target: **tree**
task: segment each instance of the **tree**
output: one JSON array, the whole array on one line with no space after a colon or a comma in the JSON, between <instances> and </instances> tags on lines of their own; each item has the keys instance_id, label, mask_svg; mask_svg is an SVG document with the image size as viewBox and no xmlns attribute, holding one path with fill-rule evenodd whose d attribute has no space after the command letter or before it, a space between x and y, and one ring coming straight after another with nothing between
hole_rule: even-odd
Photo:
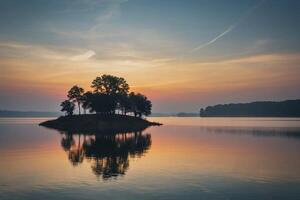
<instances>
[{"instance_id":1,"label":"tree","mask_svg":"<svg viewBox=\"0 0 300 200\"><path fill-rule=\"evenodd\" d=\"M120 94L124 94L124 95L128 94L129 88L129 86L124 78L119 77L110 75L105 75L105 74L100 77L96 77L95 81L94 79L91 86L94 90L95 93L101 93L111 95Z\"/></svg>"},{"instance_id":2,"label":"tree","mask_svg":"<svg viewBox=\"0 0 300 200\"><path fill-rule=\"evenodd\" d=\"M66 100L62 102L61 105L62 109L61 110L62 112L66 112L67 115L72 115L74 111L75 107L75 104L72 102L68 100Z\"/></svg>"},{"instance_id":3,"label":"tree","mask_svg":"<svg viewBox=\"0 0 300 200\"><path fill-rule=\"evenodd\" d=\"M81 113L81 106L80 106L83 94L84 94L84 89L76 85L74 86L68 91L68 95L67 95L69 99L73 101L73 102L77 102L79 111L79 116Z\"/></svg>"},{"instance_id":4,"label":"tree","mask_svg":"<svg viewBox=\"0 0 300 200\"><path fill-rule=\"evenodd\" d=\"M84 93L81 99L82 103L82 106L84 110L85 115L86 114L86 110L89 110L87 109L91 110L91 104L93 93L89 91L85 93Z\"/></svg>"},{"instance_id":5,"label":"tree","mask_svg":"<svg viewBox=\"0 0 300 200\"><path fill-rule=\"evenodd\" d=\"M127 95L121 94L117 94L116 96L115 94L116 104L117 102L116 107L116 109L121 111L121 112L124 116L124 114L126 115L129 111L130 113L131 107L129 99L129 96Z\"/></svg>"},{"instance_id":6,"label":"tree","mask_svg":"<svg viewBox=\"0 0 300 200\"><path fill-rule=\"evenodd\" d=\"M116 106L116 102L114 97L111 95L104 94L98 93L94 94L92 94L90 101L90 109L91 111L95 111L97 113L113 113L114 110Z\"/></svg>"},{"instance_id":7,"label":"tree","mask_svg":"<svg viewBox=\"0 0 300 200\"><path fill-rule=\"evenodd\" d=\"M78 107L78 112L80 116L82 107L84 110L85 115L87 109L91 112L111 114L125 114L132 112L136 116L142 117L143 115L148 116L151 112L152 106L151 101L147 99L147 97L139 93L133 93L128 94L129 90L129 86L124 78L119 77L110 75L102 75L94 79L91 86L94 90L93 92L87 91L89 92L84 93L84 89L76 85L71 88L68 92L69 101L73 103L77 103Z\"/></svg>"},{"instance_id":8,"label":"tree","mask_svg":"<svg viewBox=\"0 0 300 200\"><path fill-rule=\"evenodd\" d=\"M152 105L151 101L147 99L147 97L139 93L135 94L136 93L132 92L129 95L129 99L131 107L131 111L133 112L135 116L139 116L140 117L143 115L147 116L151 114Z\"/></svg>"},{"instance_id":9,"label":"tree","mask_svg":"<svg viewBox=\"0 0 300 200\"><path fill-rule=\"evenodd\" d=\"M149 116L151 113L152 108L152 104L150 100L148 100L146 96L144 96L145 98L143 100L143 104L141 110L141 114L147 116Z\"/></svg>"}]
</instances>

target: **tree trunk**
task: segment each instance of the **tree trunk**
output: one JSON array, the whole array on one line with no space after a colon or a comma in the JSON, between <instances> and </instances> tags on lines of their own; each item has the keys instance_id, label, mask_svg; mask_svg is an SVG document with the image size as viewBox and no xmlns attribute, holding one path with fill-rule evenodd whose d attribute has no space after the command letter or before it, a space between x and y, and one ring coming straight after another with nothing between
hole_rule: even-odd
<instances>
[{"instance_id":1,"label":"tree trunk","mask_svg":"<svg viewBox=\"0 0 300 200\"><path fill-rule=\"evenodd\" d=\"M81 112L80 103L78 102L79 115L81 115Z\"/></svg>"}]
</instances>

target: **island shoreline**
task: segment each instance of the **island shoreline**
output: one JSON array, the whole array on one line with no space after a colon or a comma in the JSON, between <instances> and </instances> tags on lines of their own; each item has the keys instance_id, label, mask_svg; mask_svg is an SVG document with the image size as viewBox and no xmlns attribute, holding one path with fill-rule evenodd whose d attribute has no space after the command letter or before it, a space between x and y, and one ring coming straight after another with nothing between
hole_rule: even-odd
<instances>
[{"instance_id":1,"label":"island shoreline","mask_svg":"<svg viewBox=\"0 0 300 200\"><path fill-rule=\"evenodd\" d=\"M39 124L39 126L43 126L45 127L62 131L72 132L91 133L99 132L104 133L112 133L129 132L133 132L143 130L151 126L159 126L163 124L156 122L151 122L146 119L141 118L132 116L115 114L85 114L83 115L77 115L63 116L56 118L58 119L50 120L46 121Z\"/></svg>"}]
</instances>

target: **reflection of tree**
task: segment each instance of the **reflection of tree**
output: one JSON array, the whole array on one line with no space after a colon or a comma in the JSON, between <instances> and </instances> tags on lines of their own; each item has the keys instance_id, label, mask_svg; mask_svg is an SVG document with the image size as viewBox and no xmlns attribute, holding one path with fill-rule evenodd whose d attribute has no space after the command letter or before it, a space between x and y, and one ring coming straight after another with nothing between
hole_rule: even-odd
<instances>
[{"instance_id":1,"label":"reflection of tree","mask_svg":"<svg viewBox=\"0 0 300 200\"><path fill-rule=\"evenodd\" d=\"M76 145L71 147L71 149L69 151L69 159L72 163L75 166L83 162L84 157L84 153L81 141L81 134L79 134L78 137L78 143L76 147ZM85 143L85 140L84 141Z\"/></svg>"},{"instance_id":2,"label":"reflection of tree","mask_svg":"<svg viewBox=\"0 0 300 200\"><path fill-rule=\"evenodd\" d=\"M71 134L65 134L61 141L61 145L65 151L69 151L71 148L75 143L73 137L73 135ZM62 134L64 133L62 132L61 132Z\"/></svg>"},{"instance_id":3,"label":"reflection of tree","mask_svg":"<svg viewBox=\"0 0 300 200\"><path fill-rule=\"evenodd\" d=\"M92 165L92 170L97 176L101 176L104 180L121 175L124 175L127 170L129 166L129 157L140 157L150 148L151 144L151 134L143 134L140 132L130 133L114 134L106 135L102 134L96 135L90 135L74 134L63 132L63 137L61 141L61 145L67 153L68 151L69 159L75 167L76 166L83 162L84 158L91 161ZM81 140L83 135L83 141Z\"/></svg>"}]
</instances>

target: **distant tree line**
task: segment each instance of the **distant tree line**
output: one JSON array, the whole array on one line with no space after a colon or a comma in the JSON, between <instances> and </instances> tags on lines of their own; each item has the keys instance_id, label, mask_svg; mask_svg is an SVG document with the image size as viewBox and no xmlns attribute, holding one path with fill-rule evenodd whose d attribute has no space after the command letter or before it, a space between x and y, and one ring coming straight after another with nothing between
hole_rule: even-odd
<instances>
[{"instance_id":1,"label":"distant tree line","mask_svg":"<svg viewBox=\"0 0 300 200\"><path fill-rule=\"evenodd\" d=\"M275 102L268 101L262 102L243 103L229 104L217 105L213 106L209 106L204 109L202 108L200 111L200 116L203 117L300 117L300 100L285 100L287 101Z\"/></svg>"},{"instance_id":2,"label":"distant tree line","mask_svg":"<svg viewBox=\"0 0 300 200\"><path fill-rule=\"evenodd\" d=\"M81 113L82 108L85 115L89 111L90 113L105 114L120 114L125 115L129 114L133 115L137 117L147 116L151 114L152 104L150 100L146 96L139 93L129 92L130 88L125 79L120 77L109 75L104 75L95 78L92 82L91 87L94 90L85 92L84 89L76 85L71 88L68 92L67 99L61 103L62 111L66 113L66 115L73 115L77 105L79 116Z\"/></svg>"},{"instance_id":3,"label":"distant tree line","mask_svg":"<svg viewBox=\"0 0 300 200\"><path fill-rule=\"evenodd\" d=\"M60 113L58 112L47 112L31 111L20 111L4 110L0 110L0 117L56 117L60 115Z\"/></svg>"}]
</instances>

